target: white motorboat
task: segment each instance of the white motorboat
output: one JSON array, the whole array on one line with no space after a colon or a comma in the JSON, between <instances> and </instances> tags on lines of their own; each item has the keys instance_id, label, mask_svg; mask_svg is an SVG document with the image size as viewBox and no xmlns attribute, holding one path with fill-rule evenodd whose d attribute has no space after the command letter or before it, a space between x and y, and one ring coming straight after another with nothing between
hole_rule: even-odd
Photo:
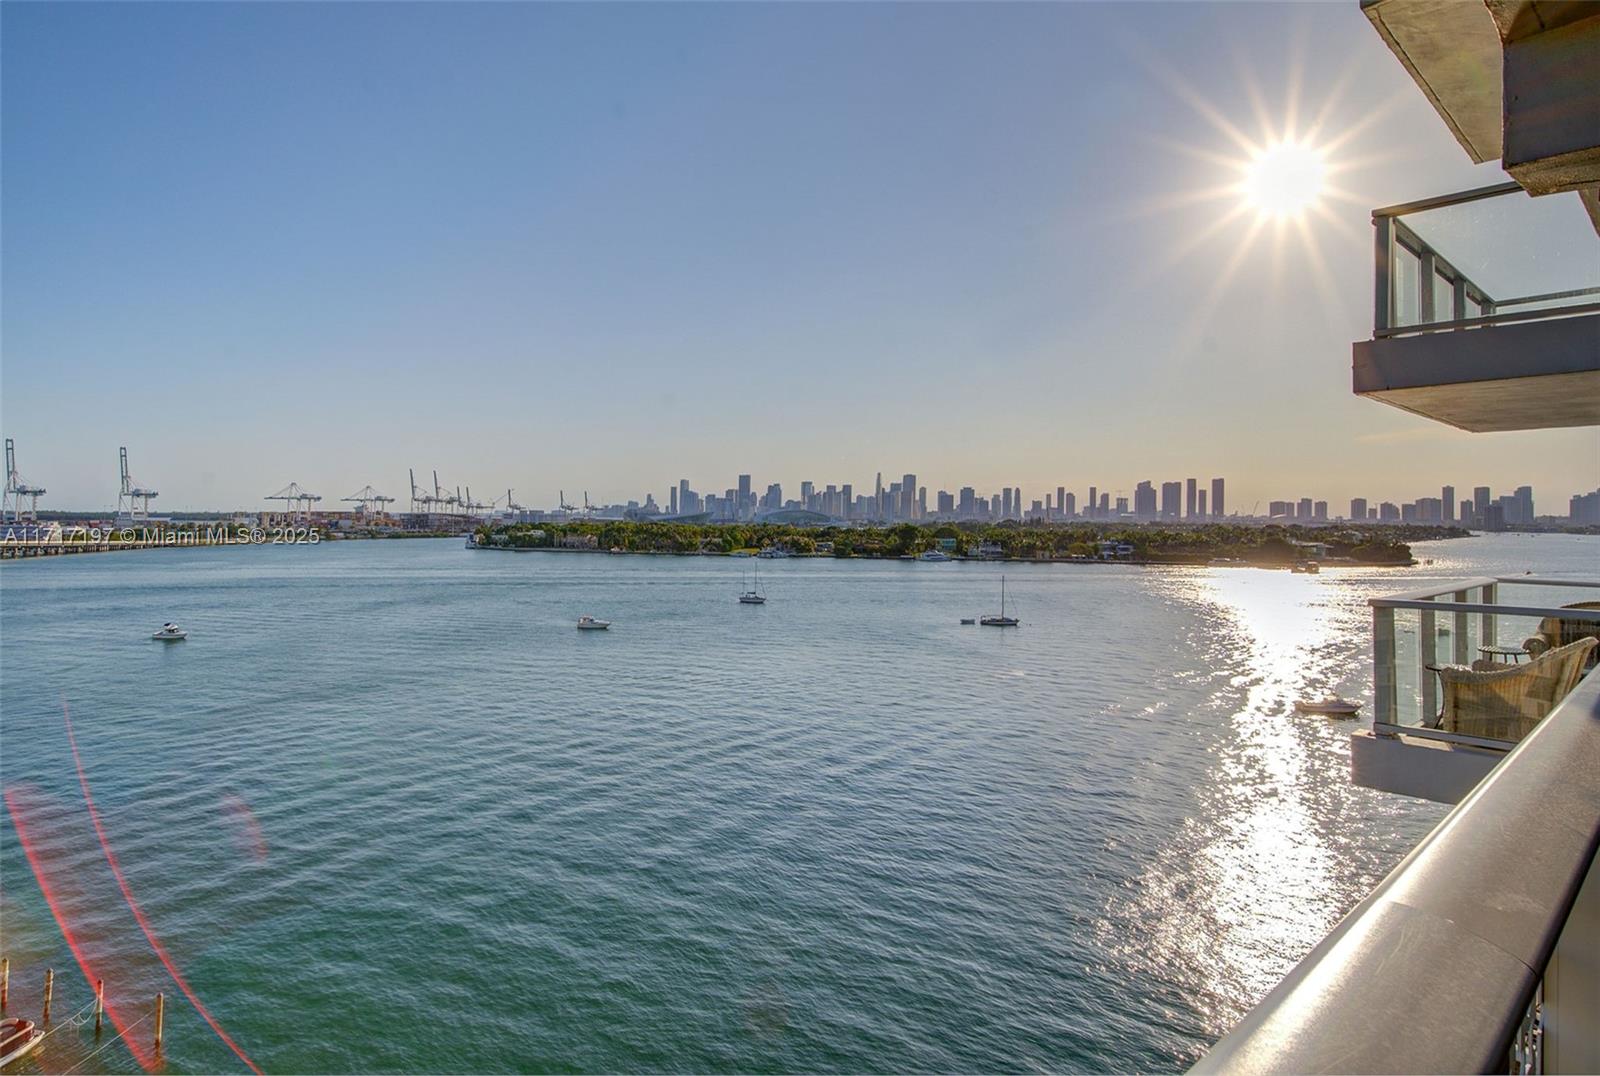
<instances>
[{"instance_id":1,"label":"white motorboat","mask_svg":"<svg viewBox=\"0 0 1600 1076\"><path fill-rule=\"evenodd\" d=\"M994 614L986 615L980 618L979 623L982 626L1013 627L1019 625L1020 621L1016 618L1006 614L1005 577L1001 578L1001 610L998 615Z\"/></svg>"},{"instance_id":2,"label":"white motorboat","mask_svg":"<svg viewBox=\"0 0 1600 1076\"><path fill-rule=\"evenodd\" d=\"M611 622L597 619L589 615L581 615L576 624L577 629L583 631L606 630L611 626Z\"/></svg>"},{"instance_id":3,"label":"white motorboat","mask_svg":"<svg viewBox=\"0 0 1600 1076\"><path fill-rule=\"evenodd\" d=\"M1355 717L1361 704L1336 697L1319 700L1300 700L1295 703L1295 710L1300 713L1318 714L1333 717Z\"/></svg>"},{"instance_id":4,"label":"white motorboat","mask_svg":"<svg viewBox=\"0 0 1600 1076\"><path fill-rule=\"evenodd\" d=\"M790 557L791 555L787 548L780 546L768 546L763 548L757 553L757 557L761 559L785 559Z\"/></svg>"},{"instance_id":5,"label":"white motorboat","mask_svg":"<svg viewBox=\"0 0 1600 1076\"><path fill-rule=\"evenodd\" d=\"M931 549L922 553L918 558L922 562L949 562L952 558L941 550L935 549Z\"/></svg>"},{"instance_id":6,"label":"white motorboat","mask_svg":"<svg viewBox=\"0 0 1600 1076\"><path fill-rule=\"evenodd\" d=\"M187 631L181 628L175 623L168 622L150 637L154 640L167 642L174 641L181 641L187 638Z\"/></svg>"},{"instance_id":7,"label":"white motorboat","mask_svg":"<svg viewBox=\"0 0 1600 1076\"><path fill-rule=\"evenodd\" d=\"M21 1018L0 1019L0 1066L7 1065L28 1055L43 1041L44 1033L32 1021Z\"/></svg>"}]
</instances>

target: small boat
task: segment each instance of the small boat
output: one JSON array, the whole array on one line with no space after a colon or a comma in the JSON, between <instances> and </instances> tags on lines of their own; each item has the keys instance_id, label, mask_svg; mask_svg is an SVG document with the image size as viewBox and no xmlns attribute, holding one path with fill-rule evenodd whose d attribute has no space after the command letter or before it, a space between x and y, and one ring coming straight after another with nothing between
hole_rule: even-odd
<instances>
[{"instance_id":1,"label":"small boat","mask_svg":"<svg viewBox=\"0 0 1600 1076\"><path fill-rule=\"evenodd\" d=\"M982 626L1011 627L1018 626L1020 622L1017 618L1006 615L1005 608L1005 578L1002 574L1001 583L1001 610L999 614L986 615L980 618L979 623Z\"/></svg>"},{"instance_id":2,"label":"small boat","mask_svg":"<svg viewBox=\"0 0 1600 1076\"><path fill-rule=\"evenodd\" d=\"M755 570L755 584L743 591L738 598L739 604L754 605L764 605L766 601L765 595L761 593L759 579L759 562Z\"/></svg>"},{"instance_id":3,"label":"small boat","mask_svg":"<svg viewBox=\"0 0 1600 1076\"><path fill-rule=\"evenodd\" d=\"M1290 569L1292 573L1303 574L1319 574L1320 570L1319 565L1313 561L1294 563Z\"/></svg>"},{"instance_id":4,"label":"small boat","mask_svg":"<svg viewBox=\"0 0 1600 1076\"><path fill-rule=\"evenodd\" d=\"M611 626L611 622L597 619L589 615L582 615L578 620L576 626L578 630L583 631L606 630Z\"/></svg>"},{"instance_id":5,"label":"small boat","mask_svg":"<svg viewBox=\"0 0 1600 1076\"><path fill-rule=\"evenodd\" d=\"M763 548L757 553L757 557L761 559L782 559L789 558L791 555L787 548L780 546L768 546Z\"/></svg>"},{"instance_id":6,"label":"small boat","mask_svg":"<svg viewBox=\"0 0 1600 1076\"><path fill-rule=\"evenodd\" d=\"M922 553L918 558L922 562L949 562L952 558L941 550L935 549L931 549Z\"/></svg>"},{"instance_id":7,"label":"small boat","mask_svg":"<svg viewBox=\"0 0 1600 1076\"><path fill-rule=\"evenodd\" d=\"M976 624L976 618L961 618L960 623L963 625L972 625Z\"/></svg>"},{"instance_id":8,"label":"small boat","mask_svg":"<svg viewBox=\"0 0 1600 1076\"><path fill-rule=\"evenodd\" d=\"M187 638L187 631L181 628L175 623L168 622L160 630L152 634L151 639L168 642L173 641L181 641Z\"/></svg>"},{"instance_id":9,"label":"small boat","mask_svg":"<svg viewBox=\"0 0 1600 1076\"><path fill-rule=\"evenodd\" d=\"M1300 713L1317 714L1335 717L1354 717L1360 709L1361 704L1336 697L1319 700L1300 700L1295 703L1295 710Z\"/></svg>"},{"instance_id":10,"label":"small boat","mask_svg":"<svg viewBox=\"0 0 1600 1076\"><path fill-rule=\"evenodd\" d=\"M32 1021L21 1018L0 1019L0 1067L22 1058L33 1051L44 1038L44 1034Z\"/></svg>"}]
</instances>

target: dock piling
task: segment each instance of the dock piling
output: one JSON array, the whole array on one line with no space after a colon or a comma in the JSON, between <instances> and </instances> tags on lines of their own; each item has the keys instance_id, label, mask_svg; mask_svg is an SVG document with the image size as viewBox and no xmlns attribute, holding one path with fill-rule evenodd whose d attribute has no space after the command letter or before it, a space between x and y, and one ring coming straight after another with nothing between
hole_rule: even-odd
<instances>
[{"instance_id":1,"label":"dock piling","mask_svg":"<svg viewBox=\"0 0 1600 1076\"><path fill-rule=\"evenodd\" d=\"M164 1016L164 993L157 993L155 1006L154 1048L159 1053L162 1045Z\"/></svg>"},{"instance_id":2,"label":"dock piling","mask_svg":"<svg viewBox=\"0 0 1600 1076\"><path fill-rule=\"evenodd\" d=\"M96 1036L100 1035L102 1028L102 1022L104 1007L104 979L98 979L96 985L96 990L94 1012L95 1023L94 1028Z\"/></svg>"},{"instance_id":3,"label":"dock piling","mask_svg":"<svg viewBox=\"0 0 1600 1076\"><path fill-rule=\"evenodd\" d=\"M9 958L2 958L0 962L0 1014L4 1013L7 1005L9 990Z\"/></svg>"},{"instance_id":4,"label":"dock piling","mask_svg":"<svg viewBox=\"0 0 1600 1076\"><path fill-rule=\"evenodd\" d=\"M53 969L47 969L44 983L42 1023L49 1023L53 993L53 980L54 976Z\"/></svg>"}]
</instances>

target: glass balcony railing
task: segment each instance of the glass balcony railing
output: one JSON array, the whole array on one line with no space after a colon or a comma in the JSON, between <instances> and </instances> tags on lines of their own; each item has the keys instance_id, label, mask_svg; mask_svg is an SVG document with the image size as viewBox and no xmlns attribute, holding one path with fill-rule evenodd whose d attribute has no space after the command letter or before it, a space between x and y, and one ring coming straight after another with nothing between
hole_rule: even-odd
<instances>
[{"instance_id":1,"label":"glass balcony railing","mask_svg":"<svg viewBox=\"0 0 1600 1076\"><path fill-rule=\"evenodd\" d=\"M1570 644L1600 635L1600 581L1522 577L1462 579L1423 590L1372 599L1375 691L1374 733L1403 734L1503 749L1521 739L1594 667L1600 644L1588 649Z\"/></svg>"},{"instance_id":2,"label":"glass balcony railing","mask_svg":"<svg viewBox=\"0 0 1600 1076\"><path fill-rule=\"evenodd\" d=\"M1577 198L1556 197L1529 199L1515 182L1507 183L1374 210L1375 258L1375 338L1431 332L1480 328L1498 324L1600 313L1600 250L1595 227Z\"/></svg>"}]
</instances>

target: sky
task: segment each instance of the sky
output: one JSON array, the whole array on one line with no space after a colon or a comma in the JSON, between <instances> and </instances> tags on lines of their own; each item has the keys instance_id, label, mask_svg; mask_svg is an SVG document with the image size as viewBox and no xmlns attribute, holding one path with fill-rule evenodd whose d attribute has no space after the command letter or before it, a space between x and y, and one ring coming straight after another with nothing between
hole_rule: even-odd
<instances>
[{"instance_id":1,"label":"sky","mask_svg":"<svg viewBox=\"0 0 1600 1076\"><path fill-rule=\"evenodd\" d=\"M330 506L366 484L405 500L408 470L540 507L587 492L596 502L664 495L679 478L716 493L750 472L756 484L855 483L913 471L932 490L1131 491L1137 482L1227 476L1231 511L1288 498L1392 500L1533 483L1539 512L1564 512L1569 495L1600 487L1600 430L1467 435L1350 393L1351 342L1371 336L1370 208L1503 180L1498 165L1473 166L1352 1L1327 4L33 4L0 4L0 274L0 423L47 507L88 510L115 504L120 444L162 510L268 508L264 496L295 480ZM1263 224L1228 191L1246 142L1309 132L1335 187L1301 226ZM1525 203L1531 221L1506 225L1507 247L1563 287L1596 268L1575 195Z\"/></svg>"}]
</instances>

